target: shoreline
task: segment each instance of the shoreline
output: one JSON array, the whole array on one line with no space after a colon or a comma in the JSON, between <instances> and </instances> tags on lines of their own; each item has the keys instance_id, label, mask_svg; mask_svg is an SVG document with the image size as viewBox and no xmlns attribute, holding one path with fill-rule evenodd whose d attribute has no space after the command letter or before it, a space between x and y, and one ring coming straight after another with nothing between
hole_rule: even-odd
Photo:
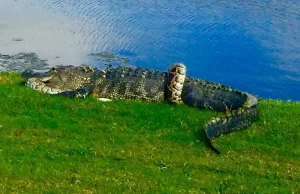
<instances>
[{"instance_id":1,"label":"shoreline","mask_svg":"<svg viewBox=\"0 0 300 194\"><path fill-rule=\"evenodd\" d=\"M43 59L39 57L37 53L31 52L23 52L16 54L12 55L6 54L0 54L0 72L11 71L15 71L20 73L26 70L26 69L30 69L36 71L46 71L50 70L50 68L54 66L49 64L47 59ZM99 69L103 69L107 68L114 67L121 65L135 67L135 66L130 65L130 59L110 52L102 52L100 53L91 53L86 56L89 57L89 61L98 66L95 66ZM263 99L267 100L268 99L288 101L292 101L296 102L300 100L293 100L287 99L285 100L281 99L267 98L259 97L259 99ZM79 64L73 66L94 66L89 64ZM69 64L56 64L59 65L71 65Z\"/></svg>"}]
</instances>

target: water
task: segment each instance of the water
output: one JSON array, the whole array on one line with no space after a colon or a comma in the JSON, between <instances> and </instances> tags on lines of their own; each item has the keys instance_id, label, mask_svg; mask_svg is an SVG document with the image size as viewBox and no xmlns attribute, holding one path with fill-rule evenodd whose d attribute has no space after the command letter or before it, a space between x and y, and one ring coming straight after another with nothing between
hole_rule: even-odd
<instances>
[{"instance_id":1,"label":"water","mask_svg":"<svg viewBox=\"0 0 300 194\"><path fill-rule=\"evenodd\" d=\"M250 0L245 2L239 1L196 1L192 0L156 1L124 1L114 0L108 1L89 0L0 0L0 54L15 54L19 52L35 52L42 58L47 59L50 65L61 64L69 64L78 65L82 63L91 63L98 67L102 64L91 59L88 54L106 51L130 58L130 64L163 71L167 70L168 65L174 62L183 62L187 67L189 76L200 78L220 83L267 98L300 100L300 2L296 0Z\"/></svg>"}]
</instances>

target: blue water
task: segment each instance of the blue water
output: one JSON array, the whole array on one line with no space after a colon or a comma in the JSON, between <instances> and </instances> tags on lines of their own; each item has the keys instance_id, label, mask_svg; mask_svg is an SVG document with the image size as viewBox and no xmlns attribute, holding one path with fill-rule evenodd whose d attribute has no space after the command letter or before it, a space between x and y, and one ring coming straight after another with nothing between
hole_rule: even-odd
<instances>
[{"instance_id":1,"label":"blue water","mask_svg":"<svg viewBox=\"0 0 300 194\"><path fill-rule=\"evenodd\" d=\"M56 15L61 15L74 22L69 30L74 38L75 43L68 47L76 48L83 53L110 51L129 57L132 65L140 66L165 71L170 63L181 62L187 66L188 75L232 86L238 89L252 93L264 98L300 100L300 0L279 0L217 1L173 0L149 1L145 0L129 1L112 0L108 1L96 0L29 0L25 1L19 0L19 3L24 4L26 8L38 7ZM78 35L83 38L78 40Z\"/></svg>"}]
</instances>

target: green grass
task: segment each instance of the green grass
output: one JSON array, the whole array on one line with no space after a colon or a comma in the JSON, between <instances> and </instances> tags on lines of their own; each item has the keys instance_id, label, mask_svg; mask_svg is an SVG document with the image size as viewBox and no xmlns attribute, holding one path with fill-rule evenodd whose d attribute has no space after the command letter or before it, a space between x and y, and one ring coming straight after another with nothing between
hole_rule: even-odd
<instances>
[{"instance_id":1,"label":"green grass","mask_svg":"<svg viewBox=\"0 0 300 194\"><path fill-rule=\"evenodd\" d=\"M84 99L72 99L44 94L23 86L21 75L15 73L0 73L0 192L5 193L16 192L36 193L184 193L300 193L300 103L269 100L261 100L260 105L261 116L259 120L248 129L218 138L215 143L221 150L222 154L218 155L209 149L206 143L203 126L207 120L221 114L210 110L201 110L185 106L173 106L166 104L159 104L127 101L99 102L91 97Z\"/></svg>"}]
</instances>

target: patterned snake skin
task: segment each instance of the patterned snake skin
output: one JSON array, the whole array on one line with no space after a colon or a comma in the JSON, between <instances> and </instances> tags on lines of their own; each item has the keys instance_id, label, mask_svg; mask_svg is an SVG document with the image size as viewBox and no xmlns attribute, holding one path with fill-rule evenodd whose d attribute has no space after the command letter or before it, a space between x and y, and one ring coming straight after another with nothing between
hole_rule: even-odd
<instances>
[{"instance_id":1,"label":"patterned snake skin","mask_svg":"<svg viewBox=\"0 0 300 194\"><path fill-rule=\"evenodd\" d=\"M122 66L105 70L99 70L89 67L59 66L53 68L48 72L42 73L38 73L28 70L22 73L23 77L27 78L26 85L32 89L39 90L45 93L61 95L62 96L83 98L88 95L92 95L99 99L126 99L139 100L153 102L162 102L166 101L177 104L183 103L194 107L214 109L225 113L221 118L213 118L205 124L205 129L206 135L212 148L219 153L217 149L213 147L212 140L220 135L225 134L248 127L259 117L258 104L258 99L254 96L217 83L207 81L188 77L186 75L186 69L184 65L180 63L175 63L170 66L168 72L162 72L149 69L126 67Z\"/></svg>"}]
</instances>

